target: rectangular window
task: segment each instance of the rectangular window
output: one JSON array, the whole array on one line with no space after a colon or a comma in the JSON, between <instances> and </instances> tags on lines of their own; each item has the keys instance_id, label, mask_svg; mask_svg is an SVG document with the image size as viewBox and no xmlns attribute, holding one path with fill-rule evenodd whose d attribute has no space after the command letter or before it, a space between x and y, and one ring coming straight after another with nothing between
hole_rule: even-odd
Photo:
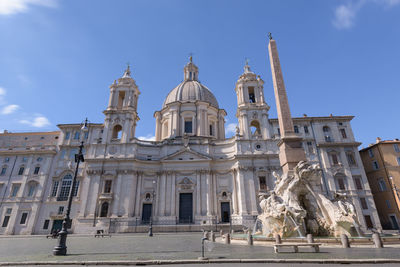
<instances>
[{"instance_id":1,"label":"rectangular window","mask_svg":"<svg viewBox=\"0 0 400 267\"><path fill-rule=\"evenodd\" d=\"M360 197L360 201L362 209L366 210L367 208L368 210L368 207L366 199L362 197Z\"/></svg>"},{"instance_id":2,"label":"rectangular window","mask_svg":"<svg viewBox=\"0 0 400 267\"><path fill-rule=\"evenodd\" d=\"M277 128L277 131L278 135L281 135L280 128Z\"/></svg>"},{"instance_id":3,"label":"rectangular window","mask_svg":"<svg viewBox=\"0 0 400 267\"><path fill-rule=\"evenodd\" d=\"M25 224L27 219L28 213L24 212L23 214L22 212L21 221L20 219L20 224Z\"/></svg>"},{"instance_id":4,"label":"rectangular window","mask_svg":"<svg viewBox=\"0 0 400 267\"><path fill-rule=\"evenodd\" d=\"M185 121L185 126L184 124L185 133L192 133L192 122L191 120L189 121Z\"/></svg>"},{"instance_id":5,"label":"rectangular window","mask_svg":"<svg viewBox=\"0 0 400 267\"><path fill-rule=\"evenodd\" d=\"M299 129L297 125L294 126L294 131L295 133L299 133Z\"/></svg>"},{"instance_id":6,"label":"rectangular window","mask_svg":"<svg viewBox=\"0 0 400 267\"><path fill-rule=\"evenodd\" d=\"M35 184L31 184L30 186L29 184L28 193L28 197L32 197L34 194L36 187L36 185Z\"/></svg>"},{"instance_id":7,"label":"rectangular window","mask_svg":"<svg viewBox=\"0 0 400 267\"><path fill-rule=\"evenodd\" d=\"M361 178L360 176L354 176L353 179L354 177L355 185L357 190L361 190L363 189L362 185Z\"/></svg>"},{"instance_id":8,"label":"rectangular window","mask_svg":"<svg viewBox=\"0 0 400 267\"><path fill-rule=\"evenodd\" d=\"M346 152L346 155L348 163L351 166L356 166L356 162L355 160L354 153L352 152Z\"/></svg>"},{"instance_id":9,"label":"rectangular window","mask_svg":"<svg viewBox=\"0 0 400 267\"><path fill-rule=\"evenodd\" d=\"M5 157L4 160L4 162L9 162L10 160L10 158L9 157Z\"/></svg>"},{"instance_id":10,"label":"rectangular window","mask_svg":"<svg viewBox=\"0 0 400 267\"><path fill-rule=\"evenodd\" d=\"M39 173L40 167L36 166L38 167L35 167L34 172L35 176L36 175Z\"/></svg>"},{"instance_id":11,"label":"rectangular window","mask_svg":"<svg viewBox=\"0 0 400 267\"><path fill-rule=\"evenodd\" d=\"M15 184L12 186L11 197L16 197L19 190L20 186L19 184Z\"/></svg>"},{"instance_id":12,"label":"rectangular window","mask_svg":"<svg viewBox=\"0 0 400 267\"><path fill-rule=\"evenodd\" d=\"M304 127L304 131L307 135L309 132L308 127L306 124Z\"/></svg>"},{"instance_id":13,"label":"rectangular window","mask_svg":"<svg viewBox=\"0 0 400 267\"><path fill-rule=\"evenodd\" d=\"M374 170L378 170L379 168L378 162L377 161L373 161L373 168Z\"/></svg>"},{"instance_id":14,"label":"rectangular window","mask_svg":"<svg viewBox=\"0 0 400 267\"><path fill-rule=\"evenodd\" d=\"M337 155L335 154L331 154L332 162L334 165L338 165L339 164Z\"/></svg>"},{"instance_id":15,"label":"rectangular window","mask_svg":"<svg viewBox=\"0 0 400 267\"><path fill-rule=\"evenodd\" d=\"M88 136L89 132L85 132L84 135L84 139L88 139Z\"/></svg>"},{"instance_id":16,"label":"rectangular window","mask_svg":"<svg viewBox=\"0 0 400 267\"><path fill-rule=\"evenodd\" d=\"M213 127L211 124L209 127L210 136L213 136Z\"/></svg>"},{"instance_id":17,"label":"rectangular window","mask_svg":"<svg viewBox=\"0 0 400 267\"><path fill-rule=\"evenodd\" d=\"M75 131L74 138L75 140L79 140L80 136L80 132L78 130L76 133Z\"/></svg>"},{"instance_id":18,"label":"rectangular window","mask_svg":"<svg viewBox=\"0 0 400 267\"><path fill-rule=\"evenodd\" d=\"M379 188L381 192L387 191L386 183L385 182L383 178L380 178L378 181Z\"/></svg>"},{"instance_id":19,"label":"rectangular window","mask_svg":"<svg viewBox=\"0 0 400 267\"><path fill-rule=\"evenodd\" d=\"M267 190L266 176L259 176L260 188L260 190Z\"/></svg>"},{"instance_id":20,"label":"rectangular window","mask_svg":"<svg viewBox=\"0 0 400 267\"><path fill-rule=\"evenodd\" d=\"M111 192L112 180L106 180L104 186L104 193L109 193Z\"/></svg>"},{"instance_id":21,"label":"rectangular window","mask_svg":"<svg viewBox=\"0 0 400 267\"><path fill-rule=\"evenodd\" d=\"M7 208L6 210L6 214L11 214L12 212L12 208Z\"/></svg>"},{"instance_id":22,"label":"rectangular window","mask_svg":"<svg viewBox=\"0 0 400 267\"><path fill-rule=\"evenodd\" d=\"M7 227L10 217L11 216L5 216L2 224L2 227Z\"/></svg>"},{"instance_id":23,"label":"rectangular window","mask_svg":"<svg viewBox=\"0 0 400 267\"><path fill-rule=\"evenodd\" d=\"M385 201L388 209L392 209L391 208L390 200L386 199Z\"/></svg>"},{"instance_id":24,"label":"rectangular window","mask_svg":"<svg viewBox=\"0 0 400 267\"><path fill-rule=\"evenodd\" d=\"M400 166L400 157L397 157L397 161L399 166Z\"/></svg>"},{"instance_id":25,"label":"rectangular window","mask_svg":"<svg viewBox=\"0 0 400 267\"><path fill-rule=\"evenodd\" d=\"M20 167L19 172L18 170L18 175L23 175L24 171L24 167Z\"/></svg>"},{"instance_id":26,"label":"rectangular window","mask_svg":"<svg viewBox=\"0 0 400 267\"><path fill-rule=\"evenodd\" d=\"M344 180L342 177L338 177L340 178L337 178L338 184L338 186L340 190L344 190L346 189L345 185Z\"/></svg>"},{"instance_id":27,"label":"rectangular window","mask_svg":"<svg viewBox=\"0 0 400 267\"><path fill-rule=\"evenodd\" d=\"M64 210L64 206L59 206L58 212L58 216L59 215L63 214Z\"/></svg>"},{"instance_id":28,"label":"rectangular window","mask_svg":"<svg viewBox=\"0 0 400 267\"><path fill-rule=\"evenodd\" d=\"M7 167L3 167L1 170L0 175L5 175L6 173Z\"/></svg>"},{"instance_id":29,"label":"rectangular window","mask_svg":"<svg viewBox=\"0 0 400 267\"><path fill-rule=\"evenodd\" d=\"M400 148L398 144L393 144L393 145L395 152L400 152Z\"/></svg>"},{"instance_id":30,"label":"rectangular window","mask_svg":"<svg viewBox=\"0 0 400 267\"><path fill-rule=\"evenodd\" d=\"M44 222L43 229L47 230L48 229L50 220L45 220Z\"/></svg>"},{"instance_id":31,"label":"rectangular window","mask_svg":"<svg viewBox=\"0 0 400 267\"><path fill-rule=\"evenodd\" d=\"M347 135L345 129L340 129L340 132L343 139L346 139L347 137Z\"/></svg>"},{"instance_id":32,"label":"rectangular window","mask_svg":"<svg viewBox=\"0 0 400 267\"><path fill-rule=\"evenodd\" d=\"M370 229L374 227L371 219L370 215L364 215L365 220L367 228L368 229Z\"/></svg>"},{"instance_id":33,"label":"rectangular window","mask_svg":"<svg viewBox=\"0 0 400 267\"><path fill-rule=\"evenodd\" d=\"M371 158L374 157L374 154L371 148L370 150L369 148L368 153Z\"/></svg>"},{"instance_id":34,"label":"rectangular window","mask_svg":"<svg viewBox=\"0 0 400 267\"><path fill-rule=\"evenodd\" d=\"M28 157L23 157L22 160L22 162L27 162L28 161Z\"/></svg>"},{"instance_id":35,"label":"rectangular window","mask_svg":"<svg viewBox=\"0 0 400 267\"><path fill-rule=\"evenodd\" d=\"M51 195L53 197L55 197L57 194L58 189L59 181L53 181L53 183Z\"/></svg>"},{"instance_id":36,"label":"rectangular window","mask_svg":"<svg viewBox=\"0 0 400 267\"><path fill-rule=\"evenodd\" d=\"M308 150L310 154L314 154L314 148L312 142L307 142L307 144Z\"/></svg>"},{"instance_id":37,"label":"rectangular window","mask_svg":"<svg viewBox=\"0 0 400 267\"><path fill-rule=\"evenodd\" d=\"M70 133L68 130L65 135L65 140L68 140L70 137Z\"/></svg>"}]
</instances>

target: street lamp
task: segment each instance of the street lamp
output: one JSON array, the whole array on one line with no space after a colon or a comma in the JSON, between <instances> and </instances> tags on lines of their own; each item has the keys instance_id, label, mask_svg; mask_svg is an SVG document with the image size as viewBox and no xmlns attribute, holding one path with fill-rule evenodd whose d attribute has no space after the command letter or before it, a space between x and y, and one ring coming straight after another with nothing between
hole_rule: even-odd
<instances>
[{"instance_id":1,"label":"street lamp","mask_svg":"<svg viewBox=\"0 0 400 267\"><path fill-rule=\"evenodd\" d=\"M84 157L82 151L84 146L84 142L85 136L88 132L88 119L86 118L81 128L82 135L81 136L81 141L78 154L75 154L76 169L74 174L72 186L69 193L68 204L66 214L62 224L62 228L59 233L58 244L54 247L53 251L53 255L58 256L62 256L67 254L67 250L66 241L68 233L67 230L71 225L70 213L72 204L73 194L76 184L76 180L79 166L80 162L84 162Z\"/></svg>"},{"instance_id":2,"label":"street lamp","mask_svg":"<svg viewBox=\"0 0 400 267\"><path fill-rule=\"evenodd\" d=\"M153 235L152 219L152 216L150 216L150 221L148 235L150 237L154 236ZM154 185L157 183L154 180L152 181L153 185L152 197L153 199L152 203L154 203L155 199L155 194Z\"/></svg>"}]
</instances>

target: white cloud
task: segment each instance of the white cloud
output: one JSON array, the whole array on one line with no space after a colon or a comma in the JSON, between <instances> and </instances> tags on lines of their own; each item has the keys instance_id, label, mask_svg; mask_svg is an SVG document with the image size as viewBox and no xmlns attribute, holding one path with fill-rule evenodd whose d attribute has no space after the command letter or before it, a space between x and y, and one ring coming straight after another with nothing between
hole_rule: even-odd
<instances>
[{"instance_id":1,"label":"white cloud","mask_svg":"<svg viewBox=\"0 0 400 267\"><path fill-rule=\"evenodd\" d=\"M354 25L355 21L357 15L360 10L365 4L372 3L383 6L386 8L389 8L394 6L400 4L400 0L355 0L353 1L347 1L347 3L339 5L335 10L334 14L334 18L332 22L334 26L338 29L349 29Z\"/></svg>"},{"instance_id":2,"label":"white cloud","mask_svg":"<svg viewBox=\"0 0 400 267\"><path fill-rule=\"evenodd\" d=\"M335 13L335 18L333 22L334 26L339 29L343 29L350 28L353 26L355 17L357 10L353 5L341 5L336 8Z\"/></svg>"},{"instance_id":3,"label":"white cloud","mask_svg":"<svg viewBox=\"0 0 400 267\"><path fill-rule=\"evenodd\" d=\"M4 97L6 94L6 90L4 88L0 87L0 105L4 105L5 103Z\"/></svg>"},{"instance_id":4,"label":"white cloud","mask_svg":"<svg viewBox=\"0 0 400 267\"><path fill-rule=\"evenodd\" d=\"M19 121L20 123L30 125L37 128L41 128L50 125L50 122L46 117L42 116L36 116L32 121L26 120L21 120Z\"/></svg>"},{"instance_id":5,"label":"white cloud","mask_svg":"<svg viewBox=\"0 0 400 267\"><path fill-rule=\"evenodd\" d=\"M9 105L8 105L4 107L1 111L1 114L6 115L13 113L18 109L21 108L17 105L13 104Z\"/></svg>"},{"instance_id":6,"label":"white cloud","mask_svg":"<svg viewBox=\"0 0 400 267\"><path fill-rule=\"evenodd\" d=\"M28 11L30 6L33 5L48 7L56 7L57 5L57 0L0 0L0 15L11 15L19 13L27 12Z\"/></svg>"},{"instance_id":7,"label":"white cloud","mask_svg":"<svg viewBox=\"0 0 400 267\"><path fill-rule=\"evenodd\" d=\"M226 136L233 135L237 132L236 131L237 123L230 123L226 125L225 130L225 134Z\"/></svg>"},{"instance_id":8,"label":"white cloud","mask_svg":"<svg viewBox=\"0 0 400 267\"><path fill-rule=\"evenodd\" d=\"M140 140L151 141L155 141L155 136L151 134L149 134L145 136L139 136L138 139Z\"/></svg>"}]
</instances>

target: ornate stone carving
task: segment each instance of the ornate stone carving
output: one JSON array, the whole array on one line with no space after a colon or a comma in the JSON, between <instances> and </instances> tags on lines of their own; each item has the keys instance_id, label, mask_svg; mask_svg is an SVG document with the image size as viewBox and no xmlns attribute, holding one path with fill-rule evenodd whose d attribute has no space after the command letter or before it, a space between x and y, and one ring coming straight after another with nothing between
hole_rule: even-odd
<instances>
[{"instance_id":1,"label":"ornate stone carving","mask_svg":"<svg viewBox=\"0 0 400 267\"><path fill-rule=\"evenodd\" d=\"M262 210L262 214L258 216L258 221L262 223L261 229L264 235L272 237L276 232L282 236L292 236L296 235L303 236L307 233L311 233L315 235L326 236L332 235L337 236L343 233L349 235L356 235L360 233L354 206L350 202L346 200L346 195L342 194L337 194L333 199L329 199L321 190L321 170L318 164L312 164L301 160L294 169L293 173L287 173L281 176L273 173L276 178L275 189L269 193L271 195L260 195L261 201L260 206Z\"/></svg>"}]
</instances>

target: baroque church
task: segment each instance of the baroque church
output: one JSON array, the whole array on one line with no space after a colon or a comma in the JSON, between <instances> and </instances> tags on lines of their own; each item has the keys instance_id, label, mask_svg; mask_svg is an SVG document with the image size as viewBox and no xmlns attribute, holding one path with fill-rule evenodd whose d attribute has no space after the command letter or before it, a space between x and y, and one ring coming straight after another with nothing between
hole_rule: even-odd
<instances>
[{"instance_id":1,"label":"baroque church","mask_svg":"<svg viewBox=\"0 0 400 267\"><path fill-rule=\"evenodd\" d=\"M179 231L198 230L217 225L240 228L252 226L260 212L259 195L265 195L274 188L276 175L282 172L279 160L280 129L277 118L269 118L269 106L264 96L264 81L252 71L247 62L232 91L237 94L237 109L238 127L235 135L229 139L225 137L225 110L220 107L212 91L198 81L199 69L190 58L184 69L184 80L169 92L160 110L155 112L155 141L140 140L135 137L135 129L138 122L138 103L140 92L128 66L121 78L111 84L108 105L104 111L104 123L90 123L88 132L81 132L81 124L58 124L59 131L49 132L21 133L3 132L0 137L0 234L47 234L54 229L60 229L67 207L67 200L71 193L73 197L71 216L72 220L71 231L75 233L92 233L101 228L111 232L127 232L146 231L150 220L157 231ZM293 118L294 133L300 138L308 161L319 163L322 169L322 190L330 197L336 192L345 193L354 206L363 232L370 228L381 229L373 198L357 147L361 144L356 141L350 123L354 116L309 117ZM79 166L75 188L71 188L76 164L74 158L82 139L84 143L84 162Z\"/></svg>"}]
</instances>

